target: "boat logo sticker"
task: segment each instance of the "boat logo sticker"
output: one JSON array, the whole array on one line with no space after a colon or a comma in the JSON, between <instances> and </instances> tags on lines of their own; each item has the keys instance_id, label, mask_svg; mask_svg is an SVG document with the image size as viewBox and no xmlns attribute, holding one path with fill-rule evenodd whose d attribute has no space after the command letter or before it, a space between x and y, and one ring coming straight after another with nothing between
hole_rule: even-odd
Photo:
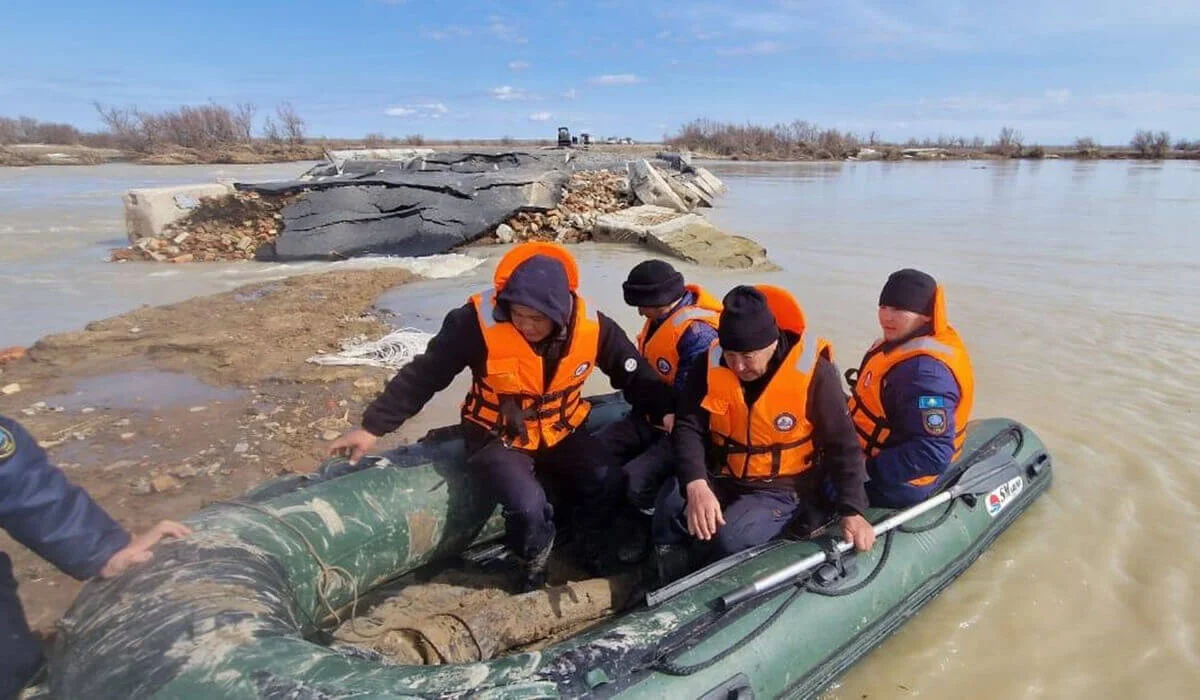
<instances>
[{"instance_id":1,"label":"boat logo sticker","mask_svg":"<svg viewBox=\"0 0 1200 700\"><path fill-rule=\"evenodd\" d=\"M4 427L0 425L0 463L13 456L16 452L16 443L15 439L10 431Z\"/></svg>"},{"instance_id":2,"label":"boat logo sticker","mask_svg":"<svg viewBox=\"0 0 1200 700\"><path fill-rule=\"evenodd\" d=\"M779 415L775 418L774 424L777 430L784 432L790 431L795 427L797 422L794 416L786 412Z\"/></svg>"},{"instance_id":3,"label":"boat logo sticker","mask_svg":"<svg viewBox=\"0 0 1200 700\"><path fill-rule=\"evenodd\" d=\"M671 365L669 361L665 358L660 358L656 362L656 366L659 372L665 375L670 373L671 369Z\"/></svg>"},{"instance_id":4,"label":"boat logo sticker","mask_svg":"<svg viewBox=\"0 0 1200 700\"><path fill-rule=\"evenodd\" d=\"M923 424L925 431L931 435L939 436L947 431L948 423L945 409L935 408L933 409L927 409L922 411Z\"/></svg>"},{"instance_id":5,"label":"boat logo sticker","mask_svg":"<svg viewBox=\"0 0 1200 700\"><path fill-rule=\"evenodd\" d=\"M630 357L625 360L624 365L624 370L628 373L633 373L637 368L638 364L637 359L633 357Z\"/></svg>"},{"instance_id":6,"label":"boat logo sticker","mask_svg":"<svg viewBox=\"0 0 1200 700\"><path fill-rule=\"evenodd\" d=\"M988 514L993 517L997 515L1013 500L1020 494L1023 488L1023 477L1017 476L988 494L986 501Z\"/></svg>"},{"instance_id":7,"label":"boat logo sticker","mask_svg":"<svg viewBox=\"0 0 1200 700\"><path fill-rule=\"evenodd\" d=\"M576 368L574 372L574 376L578 377L582 375L587 372L590 367L590 362L583 362Z\"/></svg>"}]
</instances>

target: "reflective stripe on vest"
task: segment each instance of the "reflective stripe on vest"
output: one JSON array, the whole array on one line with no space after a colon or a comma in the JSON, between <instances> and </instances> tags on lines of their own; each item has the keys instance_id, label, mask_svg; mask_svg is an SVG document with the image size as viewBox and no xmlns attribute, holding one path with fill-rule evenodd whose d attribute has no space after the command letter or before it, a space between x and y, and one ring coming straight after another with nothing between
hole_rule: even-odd
<instances>
[{"instance_id":1,"label":"reflective stripe on vest","mask_svg":"<svg viewBox=\"0 0 1200 700\"><path fill-rule=\"evenodd\" d=\"M470 298L475 307L486 347L485 376L476 376L462 407L463 418L487 428L513 447L530 451L553 446L582 425L590 412L590 404L581 397L582 388L594 369L599 347L599 319L588 310L585 301L575 295L571 336L548 387L545 383L542 358L537 355L512 324L495 320L495 291L491 289ZM502 404L523 419L523 426L504 426Z\"/></svg>"}]
</instances>

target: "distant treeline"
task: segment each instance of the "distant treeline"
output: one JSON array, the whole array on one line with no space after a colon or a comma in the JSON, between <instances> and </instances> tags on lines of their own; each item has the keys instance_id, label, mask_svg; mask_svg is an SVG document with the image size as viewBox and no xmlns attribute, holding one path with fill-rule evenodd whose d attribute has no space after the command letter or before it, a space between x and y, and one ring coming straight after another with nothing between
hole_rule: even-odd
<instances>
[{"instance_id":1,"label":"distant treeline","mask_svg":"<svg viewBox=\"0 0 1200 700\"><path fill-rule=\"evenodd\" d=\"M939 148L952 151L985 153L1001 157L1044 157L1048 149L1038 144L1026 145L1020 131L1006 125L991 142L980 136L971 137L940 135L936 138L912 139L902 143L883 141L876 132L863 135L831 128L822 128L813 123L801 120L769 126L720 122L707 119L696 119L686 124L674 134L664 135L664 143L679 149L730 157L789 159L801 158L822 159L838 159L857 154L860 149L867 147L882 151L885 157L899 157L902 148ZM1172 150L1183 152L1200 152L1200 141L1179 140L1172 145L1169 132L1138 130L1128 146L1139 157L1160 158L1168 156ZM1065 150L1082 157L1100 157L1103 151L1114 149L1100 146L1091 137L1082 137Z\"/></svg>"}]
</instances>

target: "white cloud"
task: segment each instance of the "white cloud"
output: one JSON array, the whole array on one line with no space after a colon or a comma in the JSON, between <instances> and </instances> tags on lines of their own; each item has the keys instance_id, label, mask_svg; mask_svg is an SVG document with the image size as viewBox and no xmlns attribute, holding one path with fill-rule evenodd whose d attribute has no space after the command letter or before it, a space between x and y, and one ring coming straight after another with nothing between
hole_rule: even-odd
<instances>
[{"instance_id":1,"label":"white cloud","mask_svg":"<svg viewBox=\"0 0 1200 700\"><path fill-rule=\"evenodd\" d=\"M400 105L387 108L384 113L388 116L397 117L414 117L420 119L439 119L449 113L449 108L444 104L440 102L426 102L412 105Z\"/></svg>"},{"instance_id":2,"label":"white cloud","mask_svg":"<svg viewBox=\"0 0 1200 700\"><path fill-rule=\"evenodd\" d=\"M523 44L527 43L527 38L521 35L519 29L514 25L507 23L501 17L493 16L489 18L486 31L495 37L503 41L511 43Z\"/></svg>"},{"instance_id":3,"label":"white cloud","mask_svg":"<svg viewBox=\"0 0 1200 700\"><path fill-rule=\"evenodd\" d=\"M518 60L508 62L508 69L516 71L525 70L531 67L528 62Z\"/></svg>"},{"instance_id":4,"label":"white cloud","mask_svg":"<svg viewBox=\"0 0 1200 700\"><path fill-rule=\"evenodd\" d=\"M490 93L495 99L503 101L523 101L531 99L532 96L525 90L521 88L516 88L506 85L491 89Z\"/></svg>"},{"instance_id":5,"label":"white cloud","mask_svg":"<svg viewBox=\"0 0 1200 700\"><path fill-rule=\"evenodd\" d=\"M529 115L529 121L542 122L550 120L553 114L543 111L541 112L537 112Z\"/></svg>"},{"instance_id":6,"label":"white cloud","mask_svg":"<svg viewBox=\"0 0 1200 700\"><path fill-rule=\"evenodd\" d=\"M655 38L660 40L664 40L668 39L672 36L672 32L668 30L665 30L658 33Z\"/></svg>"},{"instance_id":7,"label":"white cloud","mask_svg":"<svg viewBox=\"0 0 1200 700\"><path fill-rule=\"evenodd\" d=\"M1071 91L1067 89L1047 89L1044 93L1045 98L1052 103L1061 104L1065 104L1071 100Z\"/></svg>"},{"instance_id":8,"label":"white cloud","mask_svg":"<svg viewBox=\"0 0 1200 700\"><path fill-rule=\"evenodd\" d=\"M763 40L746 46L742 46L718 49L716 54L728 56L769 55L778 53L784 50L783 45L775 41Z\"/></svg>"},{"instance_id":9,"label":"white cloud","mask_svg":"<svg viewBox=\"0 0 1200 700\"><path fill-rule=\"evenodd\" d=\"M456 38L463 38L471 36L473 32L470 28L457 25L452 25L440 28L423 29L421 33L425 38L437 41L441 41Z\"/></svg>"},{"instance_id":10,"label":"white cloud","mask_svg":"<svg viewBox=\"0 0 1200 700\"><path fill-rule=\"evenodd\" d=\"M571 100L575 100L577 97L577 91L575 88L571 88L561 94L564 99Z\"/></svg>"},{"instance_id":11,"label":"white cloud","mask_svg":"<svg viewBox=\"0 0 1200 700\"><path fill-rule=\"evenodd\" d=\"M633 74L606 74L591 78L589 82L596 85L607 85L611 86L636 84L642 82L641 78Z\"/></svg>"}]
</instances>

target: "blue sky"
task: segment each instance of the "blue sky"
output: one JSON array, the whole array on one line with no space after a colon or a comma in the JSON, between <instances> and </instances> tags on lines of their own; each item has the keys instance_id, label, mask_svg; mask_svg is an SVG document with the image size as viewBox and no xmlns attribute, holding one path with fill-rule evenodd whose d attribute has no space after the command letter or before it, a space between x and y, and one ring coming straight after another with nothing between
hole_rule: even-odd
<instances>
[{"instance_id":1,"label":"blue sky","mask_svg":"<svg viewBox=\"0 0 1200 700\"><path fill-rule=\"evenodd\" d=\"M1068 143L1078 136L1125 144L1138 128L1169 130L1174 137L1200 138L1200 0L914 1L884 3L880 0L719 2L641 0L532 2L399 0L338 0L162 2L158 3L4 0L0 21L0 115L24 115L98 128L92 100L153 110L206 101L257 103L261 112L282 100L291 101L316 135L419 134L432 138L550 137L558 124L597 134L654 139L693 118L772 123L801 119L894 140L943 134L993 137L1003 124L1017 127L1029 142Z\"/></svg>"}]
</instances>

